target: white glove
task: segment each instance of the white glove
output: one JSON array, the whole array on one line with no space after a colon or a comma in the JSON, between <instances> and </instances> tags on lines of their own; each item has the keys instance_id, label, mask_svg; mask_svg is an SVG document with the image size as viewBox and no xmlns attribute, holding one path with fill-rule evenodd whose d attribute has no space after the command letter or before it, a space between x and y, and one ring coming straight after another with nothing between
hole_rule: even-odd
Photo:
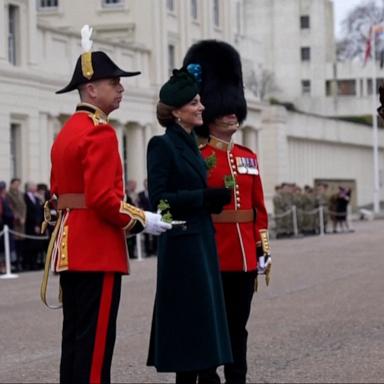
<instances>
[{"instance_id":1,"label":"white glove","mask_svg":"<svg viewBox=\"0 0 384 384\"><path fill-rule=\"evenodd\" d=\"M144 211L146 221L146 225L143 231L143 232L148 233L154 235L159 235L167 230L171 229L172 225L163 221L162 222L162 218L161 214L151 212L147 211Z\"/></svg>"},{"instance_id":2,"label":"white glove","mask_svg":"<svg viewBox=\"0 0 384 384\"><path fill-rule=\"evenodd\" d=\"M257 271L259 275L266 274L266 272L271 265L272 264L271 255L263 255L258 258L258 262Z\"/></svg>"}]
</instances>

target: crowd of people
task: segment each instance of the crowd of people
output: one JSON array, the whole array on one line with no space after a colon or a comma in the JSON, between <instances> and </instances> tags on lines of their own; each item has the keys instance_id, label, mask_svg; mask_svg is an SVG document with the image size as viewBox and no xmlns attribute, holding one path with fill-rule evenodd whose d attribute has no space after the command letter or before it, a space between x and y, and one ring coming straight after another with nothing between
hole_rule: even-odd
<instances>
[{"instance_id":1,"label":"crowd of people","mask_svg":"<svg viewBox=\"0 0 384 384\"><path fill-rule=\"evenodd\" d=\"M10 231L9 238L11 266L13 272L36 270L42 269L44 265L45 253L47 245L47 237L41 234L41 224L43 220L43 206L46 200L49 199L49 190L47 185L43 183L26 182L24 186L24 192L21 188L22 181L18 178L12 178L8 186L5 181L0 181L0 230L1 232L6 224ZM4 255L4 241L0 241L0 255ZM4 257L0 257L0 268L4 270Z\"/></svg>"},{"instance_id":2,"label":"crowd of people","mask_svg":"<svg viewBox=\"0 0 384 384\"><path fill-rule=\"evenodd\" d=\"M290 237L295 235L295 224L299 235L315 235L321 233L319 208L323 207L323 233L347 232L351 230L348 224L348 208L351 197L351 189L344 186L339 186L337 191L331 192L327 183L319 183L313 187L306 185L302 188L295 183L283 183L275 187L275 193L273 197L273 214L275 225L276 238ZM10 230L10 251L12 271L16 272L43 269L47 241L46 236L40 234L40 229L43 218L43 206L46 200L50 198L50 193L47 185L43 183L26 182L22 191L22 181L18 178L13 178L8 185L5 181L0 181L0 232L6 224ZM144 210L150 210L147 179L144 180L143 189L137 193L137 182L131 179L126 182L126 201ZM143 257L155 256L157 252L157 237L144 232L143 237ZM127 236L127 244L130 258L138 258L137 236ZM4 242L0 240L0 255L4 254ZM4 270L4 257L0 257L0 268ZM292 209L295 205L296 225L294 222Z\"/></svg>"},{"instance_id":3,"label":"crowd of people","mask_svg":"<svg viewBox=\"0 0 384 384\"><path fill-rule=\"evenodd\" d=\"M12 272L18 272L44 269L44 265L48 239L46 234L41 234L41 226L44 216L44 203L50 199L50 192L47 184L43 183L26 182L22 191L22 181L18 178L12 178L8 186L5 181L0 181L0 233L6 224L11 231L9 235L11 267ZM144 189L136 193L137 183L135 180L128 180L126 184L126 201L131 204L145 210L150 210L150 205L148 195L147 180L144 180ZM144 252L143 256L148 257L156 255L157 249L157 237L144 232L143 237ZM127 236L127 244L130 258L138 258L137 241L135 236ZM0 271L5 271L4 248L4 242L2 238L0 241Z\"/></svg>"},{"instance_id":4,"label":"crowd of people","mask_svg":"<svg viewBox=\"0 0 384 384\"><path fill-rule=\"evenodd\" d=\"M275 222L275 226L276 238L281 238L290 237L298 234L305 235L314 235L322 232L325 233L350 232L348 221L348 208L351 198L351 188L340 185L336 190L331 191L327 183L318 183L314 187L307 185L302 188L294 183L283 183L275 187L275 193L273 197L273 211Z\"/></svg>"}]
</instances>

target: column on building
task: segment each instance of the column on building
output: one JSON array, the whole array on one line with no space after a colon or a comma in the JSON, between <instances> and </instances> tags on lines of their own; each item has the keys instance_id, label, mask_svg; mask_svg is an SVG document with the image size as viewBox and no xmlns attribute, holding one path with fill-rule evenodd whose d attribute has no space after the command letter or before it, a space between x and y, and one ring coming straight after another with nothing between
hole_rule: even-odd
<instances>
[{"instance_id":1,"label":"column on building","mask_svg":"<svg viewBox=\"0 0 384 384\"><path fill-rule=\"evenodd\" d=\"M8 23L6 19L5 8L4 4L5 3L1 2L0 11L0 59L0 63L8 58L7 57L7 48L8 38L7 27Z\"/></svg>"},{"instance_id":2,"label":"column on building","mask_svg":"<svg viewBox=\"0 0 384 384\"><path fill-rule=\"evenodd\" d=\"M119 151L122 160L123 162L124 144L124 136L125 128L123 124L119 121L111 120L113 121L110 121L111 126L114 127L118 141Z\"/></svg>"},{"instance_id":3,"label":"column on building","mask_svg":"<svg viewBox=\"0 0 384 384\"><path fill-rule=\"evenodd\" d=\"M242 128L243 133L243 144L250 149L255 152L258 152L258 132L256 127L249 125L247 125Z\"/></svg>"},{"instance_id":4,"label":"column on building","mask_svg":"<svg viewBox=\"0 0 384 384\"><path fill-rule=\"evenodd\" d=\"M11 177L10 172L10 165L11 161L10 156L10 129L11 123L9 113L8 111L0 109L0 180L8 181Z\"/></svg>"},{"instance_id":5,"label":"column on building","mask_svg":"<svg viewBox=\"0 0 384 384\"><path fill-rule=\"evenodd\" d=\"M38 178L39 182L49 183L50 167L50 151L52 143L53 138L50 134L50 124L52 119L47 112L39 112L39 133L40 149L39 153L40 157L39 162L39 170L40 174Z\"/></svg>"},{"instance_id":6,"label":"column on building","mask_svg":"<svg viewBox=\"0 0 384 384\"><path fill-rule=\"evenodd\" d=\"M44 158L46 158L42 155L41 140L43 136L43 132L48 129L45 127L41 127L40 124L47 117L44 117L44 113L42 114L42 118L40 118L40 111L36 110L27 115L25 119L24 127L26 150L22 152L27 154L23 161L23 165L25 163L26 170L26 174L29 179L25 181L30 181L38 183L42 182L41 178L42 176L41 166Z\"/></svg>"},{"instance_id":7,"label":"column on building","mask_svg":"<svg viewBox=\"0 0 384 384\"><path fill-rule=\"evenodd\" d=\"M28 64L33 65L37 64L38 55L38 51L36 48L38 40L37 37L37 10L36 12L37 7L36 0L28 0L28 21L27 25L28 47Z\"/></svg>"},{"instance_id":8,"label":"column on building","mask_svg":"<svg viewBox=\"0 0 384 384\"><path fill-rule=\"evenodd\" d=\"M287 113L285 108L276 106L266 106L262 113L262 129L259 134L260 139L259 146L258 156L262 159L263 167L262 166L264 192L267 200L271 200L274 193L275 186L283 182L288 181L288 169L289 165L288 156L287 123Z\"/></svg>"},{"instance_id":9,"label":"column on building","mask_svg":"<svg viewBox=\"0 0 384 384\"><path fill-rule=\"evenodd\" d=\"M49 185L50 181L51 160L50 157L52 145L56 136L60 130L62 126L62 121L65 118L58 115L53 115L49 113L45 112L39 112L39 139L40 143L39 164L39 174L37 180L39 182L43 182Z\"/></svg>"},{"instance_id":10,"label":"column on building","mask_svg":"<svg viewBox=\"0 0 384 384\"><path fill-rule=\"evenodd\" d=\"M139 190L142 188L143 182L146 176L146 163L145 158L146 156L145 134L145 130L143 126L136 122L130 122L125 125L123 140L125 148L123 148L123 155L126 180L135 180L137 183L137 189Z\"/></svg>"},{"instance_id":11,"label":"column on building","mask_svg":"<svg viewBox=\"0 0 384 384\"><path fill-rule=\"evenodd\" d=\"M153 136L161 134L165 132L165 130L162 126L160 129L162 130L160 132L159 129L155 124L151 123L146 123L144 126L144 132L145 148L145 152L149 141Z\"/></svg>"}]
</instances>

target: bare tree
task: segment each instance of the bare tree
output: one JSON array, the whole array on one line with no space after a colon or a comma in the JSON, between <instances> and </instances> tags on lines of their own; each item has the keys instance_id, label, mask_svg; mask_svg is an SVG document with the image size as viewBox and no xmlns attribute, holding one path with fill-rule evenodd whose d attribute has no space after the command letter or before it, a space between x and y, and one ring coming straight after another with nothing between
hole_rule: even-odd
<instances>
[{"instance_id":1,"label":"bare tree","mask_svg":"<svg viewBox=\"0 0 384 384\"><path fill-rule=\"evenodd\" d=\"M263 69L257 72L253 70L247 71L245 77L245 83L247 88L256 96L260 98L260 100L263 100L274 92L280 91L276 84L273 72L269 71L265 69Z\"/></svg>"},{"instance_id":2,"label":"bare tree","mask_svg":"<svg viewBox=\"0 0 384 384\"><path fill-rule=\"evenodd\" d=\"M370 28L374 25L383 23L384 19L384 3L380 6L373 0L368 0L364 3L353 8L342 22L342 36L336 45L336 52L338 60L349 60L358 57L364 58L367 45L370 35ZM381 44L376 44L377 52L382 50Z\"/></svg>"}]
</instances>

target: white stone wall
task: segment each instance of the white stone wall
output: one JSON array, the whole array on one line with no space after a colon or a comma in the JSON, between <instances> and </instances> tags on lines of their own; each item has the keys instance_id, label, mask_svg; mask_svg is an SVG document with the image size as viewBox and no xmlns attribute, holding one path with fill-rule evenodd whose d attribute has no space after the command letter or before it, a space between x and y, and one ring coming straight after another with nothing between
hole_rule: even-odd
<instances>
[{"instance_id":1,"label":"white stone wall","mask_svg":"<svg viewBox=\"0 0 384 384\"><path fill-rule=\"evenodd\" d=\"M263 128L260 134L264 144L262 160L263 164L263 178L268 199L270 200L274 186L283 182L296 182L299 186L312 185L316 179L347 180L354 180L356 184L356 203L359 207L373 202L373 159L372 130L368 127L299 113L287 112L278 107L265 110L263 117ZM383 174L384 154L384 132L379 132L379 165L381 178ZM384 200L383 185L383 179L380 179L381 189L380 199Z\"/></svg>"},{"instance_id":2,"label":"white stone wall","mask_svg":"<svg viewBox=\"0 0 384 384\"><path fill-rule=\"evenodd\" d=\"M11 0L21 6L22 25L21 63L17 67L7 63L6 34L0 36L0 179L9 180L11 176L10 139L10 125L15 122L21 126L19 177L26 181L48 182L50 165L49 154L53 139L65 120L73 111L78 99L76 92L56 96L53 92L68 83L76 60L81 51L79 29L84 23L95 24L94 49L104 50L123 68L143 71L141 76L122 80L126 91L120 108L111 115L112 123L116 129L122 155L126 141L128 178L136 179L140 190L146 171L145 149L151 136L164 132L156 122L155 111L159 88L168 76L167 45L172 41L176 46L176 62L180 65L186 49L194 42L202 38L224 39L236 45L247 63L255 69L265 66L281 73L282 85L297 95L303 68L298 61L300 43L299 14L311 11L311 25L322 33L318 49L318 84L314 87L320 95L322 72L321 63L329 59L326 46L330 45L328 27L315 20L318 13L320 21L329 11L329 1L302 0L293 2L284 0L221 0L221 27L213 27L211 1L200 2L199 18L191 21L188 1L176 2L175 12L167 12L164 0L126 1L122 11L97 9L93 0L79 2L80 10L68 6L70 0L61 0L58 11L35 14L35 0ZM285 181L308 184L319 178L356 179L358 205L372 202L372 161L371 132L369 128L301 114L287 112L284 108L263 104L247 92L248 116L235 140L250 147L257 152L269 211L275 185ZM6 31L4 7L10 0L0 0L0 30ZM319 95L318 100L307 98L327 113L329 100ZM235 20L236 3L239 3L244 22L239 31ZM125 23L132 25L126 41L119 38L127 32L121 25ZM108 33L110 25L116 25L116 35ZM324 73L329 76L330 66L325 66ZM383 163L383 149L381 148L380 168ZM308 76L316 76L316 72L308 72ZM290 39L290 32L297 37ZM384 140L380 132L380 144Z\"/></svg>"},{"instance_id":3,"label":"white stone wall","mask_svg":"<svg viewBox=\"0 0 384 384\"><path fill-rule=\"evenodd\" d=\"M261 60L256 55L262 55L260 66L274 73L276 82L279 88L273 96L282 101L293 101L301 96L301 80L311 80L311 96L323 95L324 81L326 74L326 63L333 59L333 36L332 5L329 0L297 0L293 1L281 0L245 0L245 19L248 34L262 44L255 54L255 60ZM311 58L309 62L301 62L300 47L311 47ZM300 15L310 15L310 28L301 30L300 25Z\"/></svg>"}]
</instances>

